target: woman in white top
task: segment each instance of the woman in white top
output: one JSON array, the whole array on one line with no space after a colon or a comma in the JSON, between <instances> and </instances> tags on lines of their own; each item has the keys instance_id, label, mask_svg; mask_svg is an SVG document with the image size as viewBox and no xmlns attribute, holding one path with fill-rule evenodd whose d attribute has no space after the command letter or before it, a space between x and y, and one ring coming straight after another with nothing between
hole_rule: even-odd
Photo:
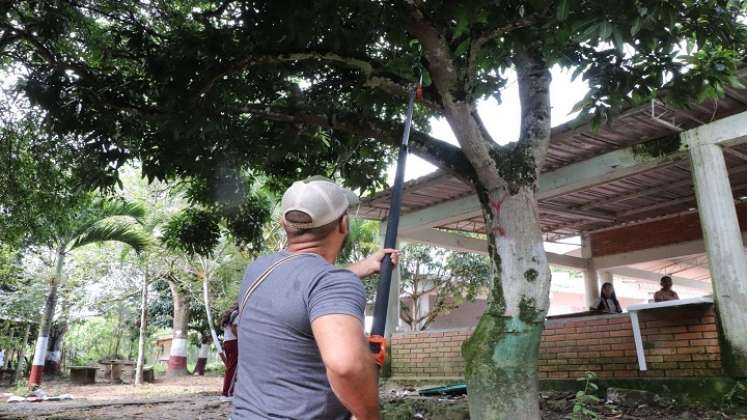
<instances>
[{"instance_id":1,"label":"woman in white top","mask_svg":"<svg viewBox=\"0 0 747 420\"><path fill-rule=\"evenodd\" d=\"M608 282L603 284L600 296L595 304L591 309L596 310L603 311L609 313L621 313L622 309L618 301L612 284Z\"/></svg>"},{"instance_id":2,"label":"woman in white top","mask_svg":"<svg viewBox=\"0 0 747 420\"><path fill-rule=\"evenodd\" d=\"M225 369L223 391L223 396L230 397L232 392L231 387L238 360L237 328L239 311L238 312L238 303L233 305L230 309L225 312L221 321L221 327L223 330L223 344L225 356Z\"/></svg>"}]
</instances>

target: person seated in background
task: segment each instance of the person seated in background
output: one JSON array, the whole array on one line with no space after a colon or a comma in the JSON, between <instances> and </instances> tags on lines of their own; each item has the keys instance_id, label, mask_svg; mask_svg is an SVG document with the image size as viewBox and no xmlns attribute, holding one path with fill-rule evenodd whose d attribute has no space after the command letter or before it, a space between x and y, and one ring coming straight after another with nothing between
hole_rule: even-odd
<instances>
[{"instance_id":1,"label":"person seated in background","mask_svg":"<svg viewBox=\"0 0 747 420\"><path fill-rule=\"evenodd\" d=\"M672 286L672 278L669 276L663 276L661 279L660 284L662 288L654 294L654 302L660 302L672 300L678 300L679 298L678 294L675 291L671 290Z\"/></svg>"},{"instance_id":2,"label":"person seated in background","mask_svg":"<svg viewBox=\"0 0 747 420\"><path fill-rule=\"evenodd\" d=\"M599 298L595 304L591 309L605 312L610 313L621 313L622 309L617 299L612 283L607 282L603 284L600 294Z\"/></svg>"}]
</instances>

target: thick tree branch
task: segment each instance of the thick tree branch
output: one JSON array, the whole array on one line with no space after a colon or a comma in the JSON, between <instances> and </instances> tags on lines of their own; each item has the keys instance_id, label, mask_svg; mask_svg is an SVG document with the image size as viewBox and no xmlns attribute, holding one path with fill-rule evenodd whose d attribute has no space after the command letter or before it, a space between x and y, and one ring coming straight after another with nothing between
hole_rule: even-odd
<instances>
[{"instance_id":1,"label":"thick tree branch","mask_svg":"<svg viewBox=\"0 0 747 420\"><path fill-rule=\"evenodd\" d=\"M300 51L298 52L282 52L253 55L215 69L210 77L203 82L197 89L196 97L200 97L207 93L222 76L243 70L254 65L283 63L305 61L319 61L336 64L359 70L365 78L364 87L381 90L392 95L404 98L408 97L410 82L386 70L383 64L369 59L345 56L332 52L322 51ZM431 109L439 111L442 107L436 99L427 95L420 103Z\"/></svg>"},{"instance_id":2,"label":"thick tree branch","mask_svg":"<svg viewBox=\"0 0 747 420\"><path fill-rule=\"evenodd\" d=\"M539 175L550 140L551 124L551 107L549 91L551 76L548 67L539 51L530 51L517 54L515 61L517 68L518 80L521 108L521 126L519 142L519 146L528 147L531 152Z\"/></svg>"},{"instance_id":3,"label":"thick tree branch","mask_svg":"<svg viewBox=\"0 0 747 420\"><path fill-rule=\"evenodd\" d=\"M311 126L340 131L368 138L372 138L393 146L398 146L401 139L402 129L402 124L382 121L360 113L346 112L341 112L330 115L291 109L284 107L257 105L246 105L224 110L229 113L247 114L272 121ZM471 184L476 180L472 167L460 149L453 145L416 130L411 130L411 136L410 147L413 152L424 159L451 174Z\"/></svg>"},{"instance_id":4,"label":"thick tree branch","mask_svg":"<svg viewBox=\"0 0 747 420\"><path fill-rule=\"evenodd\" d=\"M444 107L448 107L448 103L454 102L453 93L458 77L457 69L453 61L448 43L442 34L427 18L419 7L417 1L407 1L406 5L409 18L407 29L422 45L424 57L428 63L428 70L440 96L444 99Z\"/></svg>"}]
</instances>

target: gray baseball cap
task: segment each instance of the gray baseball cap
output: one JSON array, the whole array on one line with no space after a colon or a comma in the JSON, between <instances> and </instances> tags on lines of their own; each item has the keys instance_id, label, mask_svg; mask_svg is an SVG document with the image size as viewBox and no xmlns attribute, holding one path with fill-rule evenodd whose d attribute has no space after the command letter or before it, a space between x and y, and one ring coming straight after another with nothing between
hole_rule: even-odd
<instances>
[{"instance_id":1,"label":"gray baseball cap","mask_svg":"<svg viewBox=\"0 0 747 420\"><path fill-rule=\"evenodd\" d=\"M321 176L313 176L304 180L294 182L284 194L282 198L282 214L287 226L299 229L309 229L324 226L339 218L350 208L358 205L359 200L356 194L350 190L340 186L328 178ZM291 211L296 211L304 213L310 217L311 221L307 223L298 223L287 221L286 214Z\"/></svg>"}]
</instances>

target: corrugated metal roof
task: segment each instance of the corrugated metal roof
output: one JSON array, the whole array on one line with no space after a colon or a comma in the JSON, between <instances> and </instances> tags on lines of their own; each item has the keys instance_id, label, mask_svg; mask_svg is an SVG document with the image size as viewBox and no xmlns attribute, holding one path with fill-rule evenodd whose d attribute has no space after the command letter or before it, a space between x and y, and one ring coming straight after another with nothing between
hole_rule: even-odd
<instances>
[{"instance_id":1,"label":"corrugated metal roof","mask_svg":"<svg viewBox=\"0 0 747 420\"><path fill-rule=\"evenodd\" d=\"M578 191L539 201L541 227L549 241L586 232L694 211L695 203L689 159L685 158L651 170ZM550 171L612 151L669 135L747 110L747 89L727 89L725 97L717 101L709 101L683 109L674 109L658 101L622 112L611 123L595 130L588 121L575 120L554 128L543 172ZM404 190L402 213L405 214L473 194L470 186L450 175L439 171L407 183ZM735 197L747 196L747 144L727 149L726 158ZM386 217L391 197L388 190L364 200L358 213L360 217L382 220ZM484 224L481 216L467 213L463 220L437 227L456 230L484 233ZM565 214L557 209L594 212L594 214L608 216L609 220L588 219ZM747 86L747 69L742 74L743 83Z\"/></svg>"}]
</instances>

